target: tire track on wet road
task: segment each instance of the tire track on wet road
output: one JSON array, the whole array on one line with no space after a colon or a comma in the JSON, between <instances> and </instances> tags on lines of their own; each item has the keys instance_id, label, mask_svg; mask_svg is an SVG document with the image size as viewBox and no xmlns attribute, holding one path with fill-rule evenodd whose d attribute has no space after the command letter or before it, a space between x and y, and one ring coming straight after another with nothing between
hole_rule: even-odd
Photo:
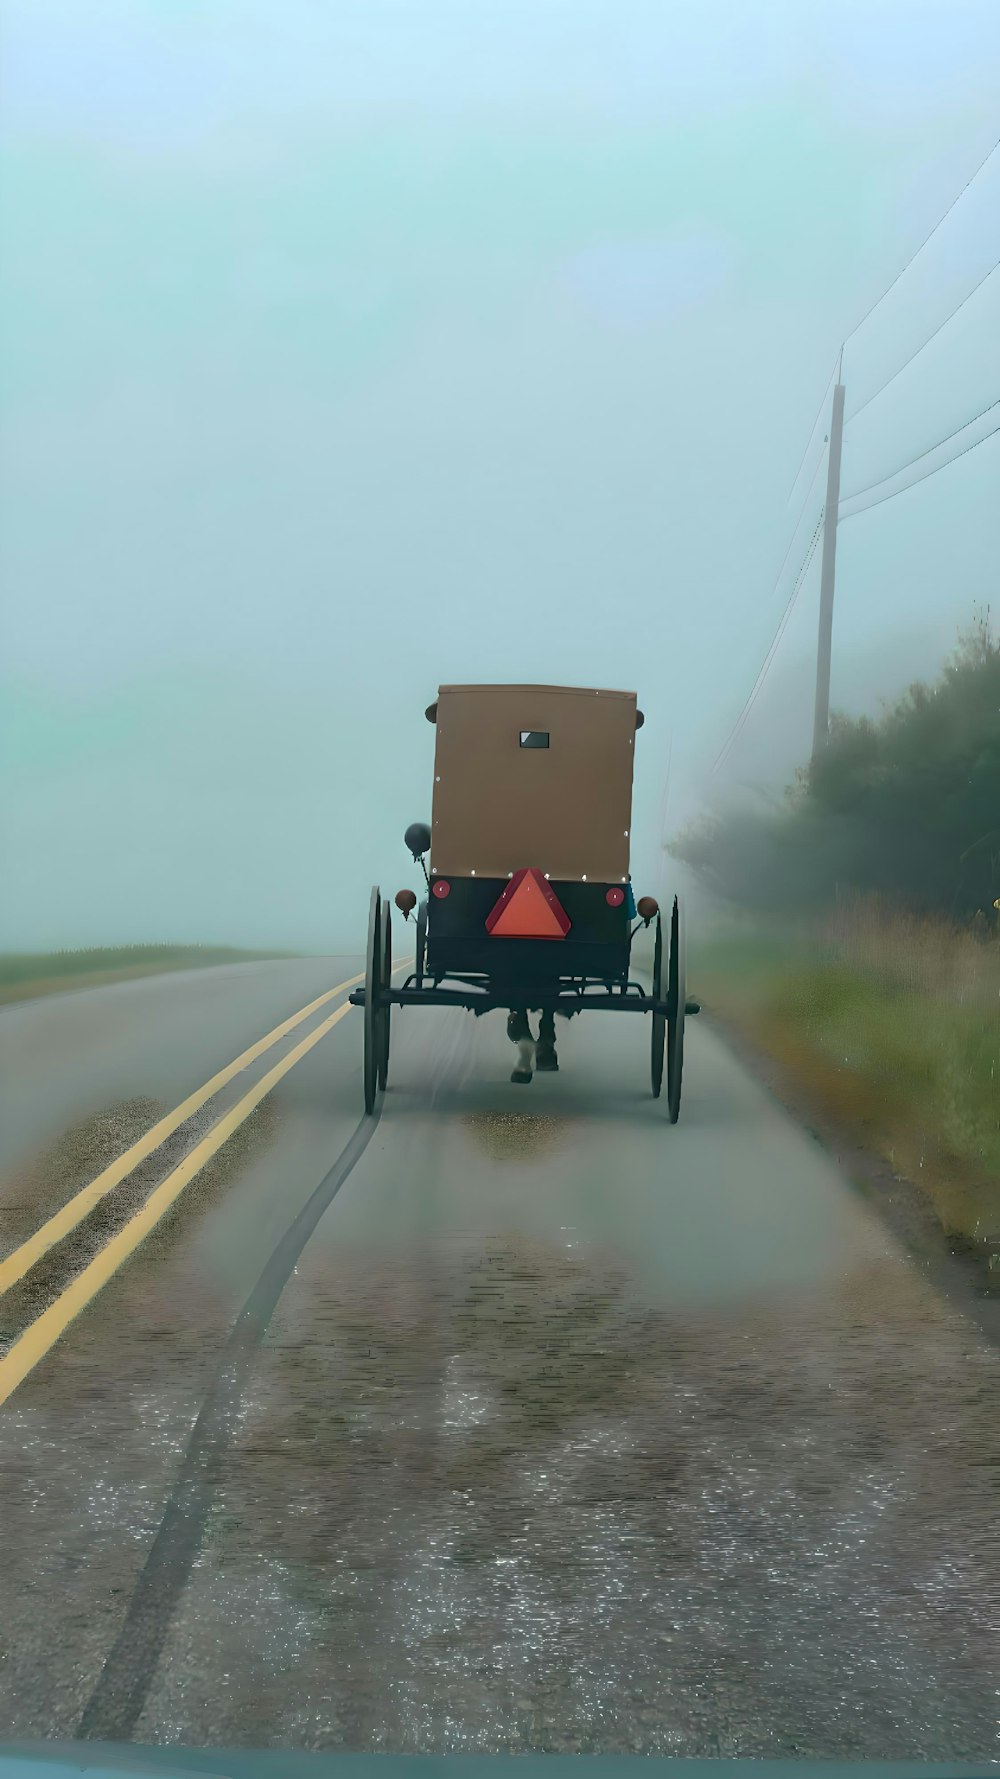
<instances>
[{"instance_id":1,"label":"tire track on wet road","mask_svg":"<svg viewBox=\"0 0 1000 1779\"><path fill-rule=\"evenodd\" d=\"M170 1622L197 1555L215 1490L217 1467L237 1431L250 1367L284 1288L311 1234L367 1149L381 1119L381 1099L372 1115L363 1117L338 1158L272 1252L225 1345L217 1370L194 1427L157 1533L133 1591L121 1629L82 1714L77 1733L82 1740L130 1741L145 1703Z\"/></svg>"}]
</instances>

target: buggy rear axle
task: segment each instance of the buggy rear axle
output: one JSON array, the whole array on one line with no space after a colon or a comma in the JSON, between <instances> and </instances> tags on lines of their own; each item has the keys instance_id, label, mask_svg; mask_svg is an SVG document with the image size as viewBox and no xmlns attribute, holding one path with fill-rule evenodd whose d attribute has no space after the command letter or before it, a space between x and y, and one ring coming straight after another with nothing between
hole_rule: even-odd
<instances>
[{"instance_id":1,"label":"buggy rear axle","mask_svg":"<svg viewBox=\"0 0 1000 1779\"><path fill-rule=\"evenodd\" d=\"M399 989L381 989L376 1000L379 1007L402 1006L450 1006L482 1013L498 1009L509 1010L513 1006L526 1006L531 1010L576 1013L586 1009L656 1013L669 1018L673 1018L674 1008L672 999L658 1000L641 990L637 993L581 993L550 995L539 994L535 988L514 989L502 995L482 991L433 988L411 988L405 985ZM365 988L357 988L348 997L352 1006L365 1006ZM687 998L685 1005L686 1015L696 1015L700 1010L700 1002Z\"/></svg>"}]
</instances>

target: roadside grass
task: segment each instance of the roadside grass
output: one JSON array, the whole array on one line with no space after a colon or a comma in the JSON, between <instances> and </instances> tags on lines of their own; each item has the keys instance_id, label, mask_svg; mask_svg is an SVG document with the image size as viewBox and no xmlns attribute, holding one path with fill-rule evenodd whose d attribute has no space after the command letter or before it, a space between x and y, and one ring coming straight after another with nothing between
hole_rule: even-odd
<instances>
[{"instance_id":1,"label":"roadside grass","mask_svg":"<svg viewBox=\"0 0 1000 1779\"><path fill-rule=\"evenodd\" d=\"M771 1055L818 1104L890 1163L896 1173L926 1190L946 1233L991 1246L1000 1240L1000 942L996 934L903 915L872 901L843 908L808 932L748 925L703 938L689 955L689 981L711 1009Z\"/></svg>"},{"instance_id":2,"label":"roadside grass","mask_svg":"<svg viewBox=\"0 0 1000 1779\"><path fill-rule=\"evenodd\" d=\"M189 945L152 944L117 947L98 947L42 953L0 953L0 1004L165 972L229 963L296 956L292 952L243 950L238 948Z\"/></svg>"}]
</instances>

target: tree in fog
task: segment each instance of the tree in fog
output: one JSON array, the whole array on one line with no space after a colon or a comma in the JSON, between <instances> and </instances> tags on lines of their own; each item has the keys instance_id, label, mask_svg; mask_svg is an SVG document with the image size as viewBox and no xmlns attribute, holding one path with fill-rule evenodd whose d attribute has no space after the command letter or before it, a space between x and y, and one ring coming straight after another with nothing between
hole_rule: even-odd
<instances>
[{"instance_id":1,"label":"tree in fog","mask_svg":"<svg viewBox=\"0 0 1000 1779\"><path fill-rule=\"evenodd\" d=\"M792 909L820 906L842 892L882 894L909 908L964 919L991 908L1000 894L1000 642L992 632L988 610L964 634L935 684L915 684L878 718L833 716L827 748L797 774L782 807L712 814L691 825L670 846L674 856L688 863L715 893L746 907Z\"/></svg>"}]
</instances>

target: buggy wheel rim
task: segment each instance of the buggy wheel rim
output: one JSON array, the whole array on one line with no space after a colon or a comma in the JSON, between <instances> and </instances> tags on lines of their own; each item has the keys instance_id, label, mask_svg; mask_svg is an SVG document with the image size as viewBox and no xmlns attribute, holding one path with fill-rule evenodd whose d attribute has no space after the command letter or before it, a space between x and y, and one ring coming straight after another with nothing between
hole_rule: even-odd
<instances>
[{"instance_id":1,"label":"buggy wheel rim","mask_svg":"<svg viewBox=\"0 0 1000 1779\"><path fill-rule=\"evenodd\" d=\"M378 1066L378 1088L384 1092L387 1083L390 1042L390 1024L391 1008L387 1004L378 1009L378 1027L380 1036ZM387 899L383 899L381 913L383 926L381 950L381 968L380 985L384 991L390 987L392 965L391 942L391 921L390 906Z\"/></svg>"},{"instance_id":2,"label":"buggy wheel rim","mask_svg":"<svg viewBox=\"0 0 1000 1779\"><path fill-rule=\"evenodd\" d=\"M670 1005L667 1033L667 1057L668 1101L670 1121L676 1123L679 1117L682 1085L686 992L685 941L683 915L679 898L675 897L672 910L668 992L667 998Z\"/></svg>"},{"instance_id":3,"label":"buggy wheel rim","mask_svg":"<svg viewBox=\"0 0 1000 1779\"><path fill-rule=\"evenodd\" d=\"M378 1000L381 974L381 901L379 889L376 885L371 893L366 951L365 971L363 1075L365 1113L370 1114L374 1111L380 1059L380 1040Z\"/></svg>"},{"instance_id":4,"label":"buggy wheel rim","mask_svg":"<svg viewBox=\"0 0 1000 1779\"><path fill-rule=\"evenodd\" d=\"M654 1011L652 1017L651 1052L651 1081L653 1097L658 1098L661 1090L663 1074L666 1030L666 1015ZM663 1000L663 954L662 917L657 913L652 980L652 990L655 1001Z\"/></svg>"}]
</instances>

